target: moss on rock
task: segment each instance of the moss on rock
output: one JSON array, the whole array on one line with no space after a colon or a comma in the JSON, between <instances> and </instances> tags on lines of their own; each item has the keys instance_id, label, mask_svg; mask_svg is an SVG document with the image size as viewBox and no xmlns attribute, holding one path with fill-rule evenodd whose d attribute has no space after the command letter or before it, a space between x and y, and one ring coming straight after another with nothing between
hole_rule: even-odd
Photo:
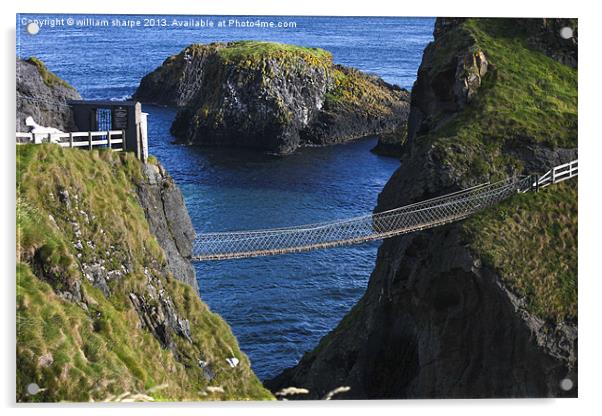
<instances>
[{"instance_id":1,"label":"moss on rock","mask_svg":"<svg viewBox=\"0 0 602 416\"><path fill-rule=\"evenodd\" d=\"M447 71L446 66L455 59L458 49L476 48L484 53L488 62L488 70L470 104L450 117L444 112L432 114L429 123L436 125L439 118L441 125L427 134L425 139L433 142L444 162L457 169L464 170L479 160L487 162L483 169L474 170L483 178L498 179L521 169L509 170L508 166L523 167L518 157L503 156L507 147L514 147L514 141L526 144L540 144L552 149L563 148L575 148L577 144L577 70L551 58L531 46L531 32L526 25L517 24L511 19L468 19L460 25L446 33L437 43L445 46L438 49L429 72L434 77Z\"/></svg>"},{"instance_id":2,"label":"moss on rock","mask_svg":"<svg viewBox=\"0 0 602 416\"><path fill-rule=\"evenodd\" d=\"M252 68L258 63L268 59L272 59L293 65L300 59L310 65L326 67L332 65L332 54L325 50L318 48L311 48L275 42L255 41L237 41L228 43L225 47L218 49L218 54L223 60L227 64L233 63L248 68ZM202 45L198 45L195 47L202 47Z\"/></svg>"},{"instance_id":3,"label":"moss on rock","mask_svg":"<svg viewBox=\"0 0 602 416\"><path fill-rule=\"evenodd\" d=\"M506 201L499 206L481 213L468 221L466 225L471 247L485 262L499 272L503 281L524 303L525 309L542 319L557 323L566 322L577 322L577 278L578 264L577 260L578 210L577 183L572 181L544 189L538 193L520 194Z\"/></svg>"},{"instance_id":4,"label":"moss on rock","mask_svg":"<svg viewBox=\"0 0 602 416\"><path fill-rule=\"evenodd\" d=\"M30 57L25 61L36 66L39 72L42 77L45 84L49 87L53 87L56 85L60 85L70 89L75 90L76 89L66 81L59 77L48 69L44 62L39 59L35 57Z\"/></svg>"}]
</instances>

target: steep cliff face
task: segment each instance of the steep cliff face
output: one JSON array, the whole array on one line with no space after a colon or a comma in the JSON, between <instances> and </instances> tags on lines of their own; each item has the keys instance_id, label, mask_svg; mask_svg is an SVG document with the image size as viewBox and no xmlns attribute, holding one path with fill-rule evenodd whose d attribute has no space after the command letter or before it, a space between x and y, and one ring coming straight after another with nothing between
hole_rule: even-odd
<instances>
[{"instance_id":1,"label":"steep cliff face","mask_svg":"<svg viewBox=\"0 0 602 416\"><path fill-rule=\"evenodd\" d=\"M533 194L521 195L464 222L383 241L365 295L334 330L323 338L316 349L304 355L299 364L266 383L274 391L287 386L305 387L311 392L303 398L318 398L340 385L351 389L338 398L421 398L577 396L577 185L569 182ZM376 211L382 211L487 181L515 174L542 172L558 164L577 157L577 76L575 70L553 52L557 42L569 50L573 40L563 41L557 32L545 48L533 46L535 38L541 43L541 28L551 25L551 19L510 20L500 19L437 19L434 42L426 48L413 92L407 142L403 150L401 165L380 194Z\"/></svg>"},{"instance_id":2,"label":"steep cliff face","mask_svg":"<svg viewBox=\"0 0 602 416\"><path fill-rule=\"evenodd\" d=\"M17 99L16 128L18 132L25 132L29 131L24 122L28 116L32 116L36 123L45 126L53 127L63 131L73 130L74 124L72 111L66 104L68 100L82 99L80 95L74 88L51 72L46 67L41 61L35 58L29 58L28 60L16 59L16 71L17 77L16 81Z\"/></svg>"},{"instance_id":3,"label":"steep cliff face","mask_svg":"<svg viewBox=\"0 0 602 416\"><path fill-rule=\"evenodd\" d=\"M192 246L195 236L195 232L181 193L171 177L158 161L142 165L142 180L136 182L138 199L143 209L151 231L164 251L168 270L179 280L189 285L198 292L199 288L194 269L190 261L192 254Z\"/></svg>"},{"instance_id":4,"label":"steep cliff face","mask_svg":"<svg viewBox=\"0 0 602 416\"><path fill-rule=\"evenodd\" d=\"M190 255L192 232L180 194L163 168L156 163L146 167L131 154L103 150L85 151L49 145L19 145L17 155L17 401L34 401L143 400L186 400L267 399L271 397L252 372L248 359L241 351L228 325L200 300L194 280L194 272L185 258ZM26 388L32 382L42 388L37 394L29 395Z\"/></svg>"},{"instance_id":5,"label":"steep cliff face","mask_svg":"<svg viewBox=\"0 0 602 416\"><path fill-rule=\"evenodd\" d=\"M207 145L248 147L279 153L290 153L300 146L330 144L394 130L399 123L407 118L409 96L407 91L386 83L377 77L364 74L357 70L332 64L332 54L320 49L264 42L241 41L203 45L191 45L179 54L169 58L158 68L143 78L134 96L137 100L181 107L171 128L172 133L183 142Z\"/></svg>"}]
</instances>

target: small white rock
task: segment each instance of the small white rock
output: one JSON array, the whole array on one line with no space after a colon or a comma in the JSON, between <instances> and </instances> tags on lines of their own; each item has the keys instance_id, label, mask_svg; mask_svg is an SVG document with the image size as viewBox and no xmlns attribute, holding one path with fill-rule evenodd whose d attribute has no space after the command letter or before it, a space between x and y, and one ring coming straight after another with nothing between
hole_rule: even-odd
<instances>
[{"instance_id":1,"label":"small white rock","mask_svg":"<svg viewBox=\"0 0 602 416\"><path fill-rule=\"evenodd\" d=\"M237 367L240 361L236 357L226 358L227 363L233 368Z\"/></svg>"},{"instance_id":2,"label":"small white rock","mask_svg":"<svg viewBox=\"0 0 602 416\"><path fill-rule=\"evenodd\" d=\"M219 386L209 386L205 389L210 393L224 393L224 391L223 387Z\"/></svg>"}]
</instances>

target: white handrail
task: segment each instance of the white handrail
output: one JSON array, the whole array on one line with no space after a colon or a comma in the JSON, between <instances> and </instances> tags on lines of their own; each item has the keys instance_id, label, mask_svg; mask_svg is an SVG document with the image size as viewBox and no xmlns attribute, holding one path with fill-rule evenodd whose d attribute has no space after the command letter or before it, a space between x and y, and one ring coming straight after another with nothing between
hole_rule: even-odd
<instances>
[{"instance_id":1,"label":"white handrail","mask_svg":"<svg viewBox=\"0 0 602 416\"><path fill-rule=\"evenodd\" d=\"M87 148L91 149L95 147L108 147L115 151L123 151L125 148L125 130L108 130L106 131L70 132L44 133L22 132L16 132L17 144L26 144L30 143L34 144L49 143L53 143L65 148ZM29 139L24 142L17 139ZM113 147L116 145L121 145L118 147Z\"/></svg>"}]
</instances>

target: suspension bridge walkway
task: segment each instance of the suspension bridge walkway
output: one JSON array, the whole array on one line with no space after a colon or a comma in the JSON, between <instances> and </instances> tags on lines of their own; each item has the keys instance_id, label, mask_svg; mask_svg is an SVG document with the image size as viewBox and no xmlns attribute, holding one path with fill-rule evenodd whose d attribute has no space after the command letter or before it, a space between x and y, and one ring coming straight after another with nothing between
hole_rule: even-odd
<instances>
[{"instance_id":1,"label":"suspension bridge walkway","mask_svg":"<svg viewBox=\"0 0 602 416\"><path fill-rule=\"evenodd\" d=\"M525 176L506 179L492 184L488 183L391 210L341 220L282 228L244 231L201 233L195 240L193 250L193 258L200 261L233 259L301 252L379 240L430 228L461 220L487 208L498 204L515 194L533 191L578 176L578 160L557 166L541 176Z\"/></svg>"}]
</instances>

